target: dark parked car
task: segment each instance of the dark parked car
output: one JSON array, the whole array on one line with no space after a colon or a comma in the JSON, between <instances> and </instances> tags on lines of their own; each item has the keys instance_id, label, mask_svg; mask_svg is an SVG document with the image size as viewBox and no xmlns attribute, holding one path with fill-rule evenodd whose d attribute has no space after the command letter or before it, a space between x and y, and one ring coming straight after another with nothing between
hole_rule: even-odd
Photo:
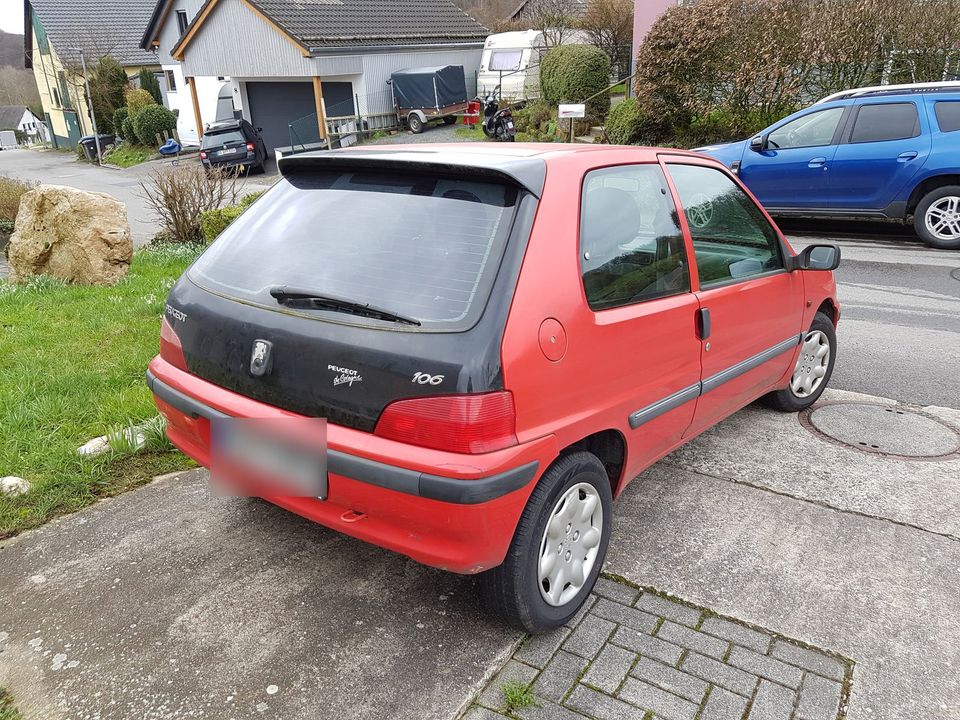
<instances>
[{"instance_id":1,"label":"dark parked car","mask_svg":"<svg viewBox=\"0 0 960 720\"><path fill-rule=\"evenodd\" d=\"M267 154L265 143L259 133L250 123L242 119L213 123L204 132L201 145L200 158L205 169L234 167L240 170L251 169L257 172L263 172Z\"/></svg>"}]
</instances>

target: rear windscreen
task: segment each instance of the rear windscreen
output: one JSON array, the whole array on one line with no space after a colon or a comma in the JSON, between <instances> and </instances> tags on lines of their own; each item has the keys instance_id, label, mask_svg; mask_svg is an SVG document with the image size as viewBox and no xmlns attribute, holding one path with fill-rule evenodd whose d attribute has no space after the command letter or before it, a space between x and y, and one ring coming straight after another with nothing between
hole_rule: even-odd
<instances>
[{"instance_id":1,"label":"rear windscreen","mask_svg":"<svg viewBox=\"0 0 960 720\"><path fill-rule=\"evenodd\" d=\"M418 320L424 329L460 329L472 325L484 307L501 259L517 195L516 189L502 184L430 175L389 173L378 171L313 171L288 175L231 225L190 269L190 280L213 291L273 309L284 310L270 294L272 287L297 288L369 305ZM383 326L384 321L347 314L307 310L321 319Z\"/></svg>"},{"instance_id":2,"label":"rear windscreen","mask_svg":"<svg viewBox=\"0 0 960 720\"><path fill-rule=\"evenodd\" d=\"M212 134L204 134L202 144L203 148L217 147L228 143L245 142L243 134L238 130L228 131Z\"/></svg>"}]
</instances>

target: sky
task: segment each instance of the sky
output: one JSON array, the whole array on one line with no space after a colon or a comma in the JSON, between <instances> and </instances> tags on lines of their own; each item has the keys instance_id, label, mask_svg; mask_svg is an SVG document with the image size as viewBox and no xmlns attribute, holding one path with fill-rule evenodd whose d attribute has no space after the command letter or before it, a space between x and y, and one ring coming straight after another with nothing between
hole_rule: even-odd
<instances>
[{"instance_id":1,"label":"sky","mask_svg":"<svg viewBox=\"0 0 960 720\"><path fill-rule=\"evenodd\" d=\"M0 0L0 30L10 33L19 34L23 34L23 0Z\"/></svg>"}]
</instances>

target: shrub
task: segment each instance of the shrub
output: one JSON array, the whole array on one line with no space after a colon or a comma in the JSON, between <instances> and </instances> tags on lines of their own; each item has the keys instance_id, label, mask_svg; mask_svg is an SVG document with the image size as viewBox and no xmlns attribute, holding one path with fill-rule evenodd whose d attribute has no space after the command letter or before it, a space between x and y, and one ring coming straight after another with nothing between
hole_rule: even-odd
<instances>
[{"instance_id":1,"label":"shrub","mask_svg":"<svg viewBox=\"0 0 960 720\"><path fill-rule=\"evenodd\" d=\"M152 147L157 145L157 135L162 136L165 132L172 133L176 128L176 116L166 108L161 105L154 104L144 108L133 118L133 125L136 137L144 146Z\"/></svg>"},{"instance_id":2,"label":"shrub","mask_svg":"<svg viewBox=\"0 0 960 720\"><path fill-rule=\"evenodd\" d=\"M557 125L557 108L545 102L538 101L530 103L514 112L514 120L518 135L517 140L535 142L552 142L556 141Z\"/></svg>"},{"instance_id":3,"label":"shrub","mask_svg":"<svg viewBox=\"0 0 960 720\"><path fill-rule=\"evenodd\" d=\"M263 194L262 191L245 195L241 199L239 204L206 211L201 216L201 227L204 240L209 243L216 239L229 225Z\"/></svg>"},{"instance_id":4,"label":"shrub","mask_svg":"<svg viewBox=\"0 0 960 720\"><path fill-rule=\"evenodd\" d=\"M236 202L236 172L216 170L205 171L201 165L178 165L155 169L148 178L140 183L141 193L160 221L163 229L175 243L198 243L202 241L201 218L202 213Z\"/></svg>"},{"instance_id":5,"label":"shrub","mask_svg":"<svg viewBox=\"0 0 960 720\"><path fill-rule=\"evenodd\" d=\"M148 106L156 104L154 98L148 91L141 89L132 89L127 91L125 95L127 107L131 118L135 118L142 110Z\"/></svg>"},{"instance_id":6,"label":"shrub","mask_svg":"<svg viewBox=\"0 0 960 720\"><path fill-rule=\"evenodd\" d=\"M92 103L100 132L117 134L120 130L120 125L116 123L114 118L116 109L125 106L125 92L129 88L127 75L122 66L112 56L106 55L101 57L97 64L88 75Z\"/></svg>"},{"instance_id":7,"label":"shrub","mask_svg":"<svg viewBox=\"0 0 960 720\"><path fill-rule=\"evenodd\" d=\"M122 122L122 133L121 137L129 142L136 143L137 139L132 117L127 116Z\"/></svg>"},{"instance_id":8,"label":"shrub","mask_svg":"<svg viewBox=\"0 0 960 720\"><path fill-rule=\"evenodd\" d=\"M34 188L34 184L5 176L0 176L0 220L13 222L16 218L19 208L21 198L27 192Z\"/></svg>"},{"instance_id":9,"label":"shrub","mask_svg":"<svg viewBox=\"0 0 960 720\"><path fill-rule=\"evenodd\" d=\"M569 102L583 102L592 96L599 94L588 102L588 113L595 116L603 116L610 108L610 96L604 92L609 83L610 71L610 61L606 54L597 47L585 45L561 45L548 50L541 63L540 70L541 93L544 100L551 105Z\"/></svg>"},{"instance_id":10,"label":"shrub","mask_svg":"<svg viewBox=\"0 0 960 720\"><path fill-rule=\"evenodd\" d=\"M128 108L124 106L116 109L113 114L112 121L114 134L122 139L128 139L124 131L124 124L129 117L129 112ZM134 140L136 138L129 138L130 140Z\"/></svg>"},{"instance_id":11,"label":"shrub","mask_svg":"<svg viewBox=\"0 0 960 720\"><path fill-rule=\"evenodd\" d=\"M156 103L161 105L162 101L162 94L159 82L153 72L144 68L140 70L138 77L141 89L145 90L150 93Z\"/></svg>"},{"instance_id":12,"label":"shrub","mask_svg":"<svg viewBox=\"0 0 960 720\"><path fill-rule=\"evenodd\" d=\"M647 114L635 98L627 98L611 108L607 117L605 131L611 143L616 144L640 144L645 138L648 122Z\"/></svg>"}]
</instances>

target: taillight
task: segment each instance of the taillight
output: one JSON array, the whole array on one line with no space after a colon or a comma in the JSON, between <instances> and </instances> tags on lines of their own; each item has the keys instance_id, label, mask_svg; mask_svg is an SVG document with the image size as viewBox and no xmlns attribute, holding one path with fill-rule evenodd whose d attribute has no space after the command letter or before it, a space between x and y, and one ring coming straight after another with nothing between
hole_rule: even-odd
<instances>
[{"instance_id":1,"label":"taillight","mask_svg":"<svg viewBox=\"0 0 960 720\"><path fill-rule=\"evenodd\" d=\"M161 324L160 343L160 355L162 359L168 362L172 365L182 370L187 371L187 367L185 357L183 353L181 341L165 317L164 317Z\"/></svg>"},{"instance_id":2,"label":"taillight","mask_svg":"<svg viewBox=\"0 0 960 720\"><path fill-rule=\"evenodd\" d=\"M202 149L199 153L199 157L203 160L207 159L207 152L203 150Z\"/></svg>"},{"instance_id":3,"label":"taillight","mask_svg":"<svg viewBox=\"0 0 960 720\"><path fill-rule=\"evenodd\" d=\"M246 145L248 152L254 152L255 150L255 146L252 142L247 142Z\"/></svg>"},{"instance_id":4,"label":"taillight","mask_svg":"<svg viewBox=\"0 0 960 720\"><path fill-rule=\"evenodd\" d=\"M516 420L512 394L508 390L489 393L415 398L395 401L385 408L375 429L375 435L414 445L453 452L475 454L491 452L518 444L515 430Z\"/></svg>"}]
</instances>

